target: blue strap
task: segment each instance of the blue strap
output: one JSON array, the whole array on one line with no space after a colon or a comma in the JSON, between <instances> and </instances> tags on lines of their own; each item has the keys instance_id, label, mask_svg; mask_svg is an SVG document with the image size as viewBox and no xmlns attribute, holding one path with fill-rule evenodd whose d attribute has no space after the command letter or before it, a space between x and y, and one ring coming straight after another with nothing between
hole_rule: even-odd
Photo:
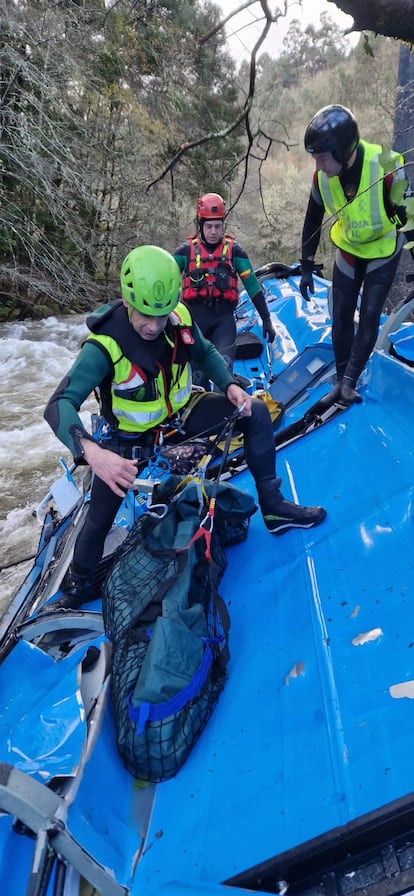
<instances>
[{"instance_id":1,"label":"blue strap","mask_svg":"<svg viewBox=\"0 0 414 896\"><path fill-rule=\"evenodd\" d=\"M103 417L98 419L95 431L93 433L93 440L98 442L110 440L116 431Z\"/></svg>"},{"instance_id":2,"label":"blue strap","mask_svg":"<svg viewBox=\"0 0 414 896\"><path fill-rule=\"evenodd\" d=\"M204 641L204 653L200 664L193 676L186 686L175 695L167 701L156 704L144 701L137 707L132 705L132 701L133 691L128 695L128 714L130 721L137 722L137 734L142 734L148 722L155 721L160 721L182 710L186 704L196 697L200 692L206 680L213 660L213 656L209 645L205 639L201 639Z\"/></svg>"}]
</instances>

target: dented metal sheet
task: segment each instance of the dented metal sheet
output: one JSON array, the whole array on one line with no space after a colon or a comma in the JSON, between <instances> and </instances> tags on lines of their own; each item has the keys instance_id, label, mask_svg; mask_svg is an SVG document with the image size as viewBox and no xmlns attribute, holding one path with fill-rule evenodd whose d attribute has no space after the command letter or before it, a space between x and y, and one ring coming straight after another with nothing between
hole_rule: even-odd
<instances>
[{"instance_id":1,"label":"dented metal sheet","mask_svg":"<svg viewBox=\"0 0 414 896\"><path fill-rule=\"evenodd\" d=\"M151 821L151 831L163 829L164 834L143 857L136 874L144 893L152 894L152 881L168 873L182 880L191 875L195 863L201 880L258 881L249 870L338 829L342 832L370 813L377 813L414 792L414 769L408 743L414 740L414 637L412 631L412 597L406 583L414 581L414 371L407 377L390 358L378 356L363 391L363 403L279 453L277 464L285 495L303 503L323 503L329 511L326 521L315 530L291 532L276 540L265 531L258 513L252 519L247 544L231 547L220 591L231 608L231 660L227 685L205 733L178 776L158 790ZM181 806L180 835L164 823ZM247 473L237 477L237 484L250 489L253 485ZM231 817L216 811L223 800L231 809ZM387 403L377 398L387 392ZM246 875L241 874L241 858Z\"/></svg>"}]
</instances>

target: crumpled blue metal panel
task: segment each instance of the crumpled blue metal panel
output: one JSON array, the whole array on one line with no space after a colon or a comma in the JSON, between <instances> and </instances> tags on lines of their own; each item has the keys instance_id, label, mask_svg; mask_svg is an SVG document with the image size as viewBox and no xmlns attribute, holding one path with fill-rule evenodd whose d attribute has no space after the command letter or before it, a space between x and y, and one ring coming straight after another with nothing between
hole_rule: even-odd
<instances>
[{"instance_id":1,"label":"crumpled blue metal panel","mask_svg":"<svg viewBox=\"0 0 414 896\"><path fill-rule=\"evenodd\" d=\"M414 362L414 323L405 323L396 333L390 334L390 338L395 350L399 356L405 359L410 363Z\"/></svg>"},{"instance_id":2,"label":"crumpled blue metal panel","mask_svg":"<svg viewBox=\"0 0 414 896\"><path fill-rule=\"evenodd\" d=\"M301 503L326 505L329 517L316 529L270 536L258 511L253 517L246 543L226 549L228 565L219 589L231 612L230 661L227 683L209 723L177 777L160 785L137 786L117 754L111 709L108 704L101 732L68 812L68 829L120 882L131 887L131 896L232 892L220 885L257 865L380 810L414 791L414 773L409 745L414 737L414 638L412 634L412 606L414 511L414 372L391 357L376 352L364 376L361 405L354 405L311 434L278 452L277 469L285 496ZM84 713L78 695L78 658L74 653L58 664L24 641L13 650L0 670L2 705L0 758L46 779L51 775L73 773L86 735ZM13 862L24 868L15 891L23 890L30 864L31 840L10 831L10 818L0 819L3 864ZM320 395L320 387L285 417L296 420ZM233 479L234 485L256 492L247 471ZM287 299L287 313L295 313L296 300Z\"/></svg>"},{"instance_id":3,"label":"crumpled blue metal panel","mask_svg":"<svg viewBox=\"0 0 414 896\"><path fill-rule=\"evenodd\" d=\"M9 815L0 816L0 889L2 893L26 894L27 890L28 880L32 863L34 846L33 839L17 834L12 830Z\"/></svg>"},{"instance_id":4,"label":"crumpled blue metal panel","mask_svg":"<svg viewBox=\"0 0 414 896\"><path fill-rule=\"evenodd\" d=\"M85 652L85 648L67 658L62 663L56 663L47 655L34 646L24 641L19 641L5 663L0 666L0 760L11 764L46 783L52 776L71 774L77 765L86 736L86 720L79 689L79 665Z\"/></svg>"},{"instance_id":5,"label":"crumpled blue metal panel","mask_svg":"<svg viewBox=\"0 0 414 896\"><path fill-rule=\"evenodd\" d=\"M108 702L101 731L91 759L85 766L76 799L69 809L68 826L73 836L105 867L109 869L118 882L131 887L134 874L134 864L144 843L156 785L149 784L139 785L125 768L117 750L115 730L110 702Z\"/></svg>"},{"instance_id":6,"label":"crumpled blue metal panel","mask_svg":"<svg viewBox=\"0 0 414 896\"><path fill-rule=\"evenodd\" d=\"M276 333L275 341L265 349L257 359L237 362L237 371L254 380L266 380L270 372L275 376L279 373L308 346L318 343L331 343L331 323L327 304L328 282L315 276L315 294L310 302L305 302L298 291L298 277L291 277L275 283L275 279L264 280L263 286ZM242 292L236 314L238 334L249 331L261 337L262 333L262 324L247 294Z\"/></svg>"},{"instance_id":7,"label":"crumpled blue metal panel","mask_svg":"<svg viewBox=\"0 0 414 896\"><path fill-rule=\"evenodd\" d=\"M225 881L262 862L388 805L414 791L414 772L409 744L414 739L414 641L412 629L412 605L414 513L414 375L391 358L376 355L371 363L361 405L354 405L317 431L279 452L278 467L285 495L303 503L323 503L328 509L327 521L312 531L294 531L275 538L268 534L258 513L253 518L246 543L227 550L229 563L220 590L229 605L232 621L230 646L232 655L228 681L210 723L177 777L158 787L145 853L136 873L134 893L158 894L171 880ZM252 487L248 473L239 476L237 485Z\"/></svg>"}]
</instances>

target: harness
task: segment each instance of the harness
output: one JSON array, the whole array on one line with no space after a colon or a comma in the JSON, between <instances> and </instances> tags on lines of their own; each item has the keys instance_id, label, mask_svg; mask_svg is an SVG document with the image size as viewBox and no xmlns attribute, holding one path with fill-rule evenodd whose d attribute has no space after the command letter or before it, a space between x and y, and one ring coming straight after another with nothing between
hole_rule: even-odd
<instances>
[{"instance_id":1,"label":"harness","mask_svg":"<svg viewBox=\"0 0 414 896\"><path fill-rule=\"evenodd\" d=\"M187 302L197 302L205 304L211 307L217 307L218 303L224 302L236 306L239 298L237 274L232 261L235 238L226 233L219 245L211 253L196 234L189 239L190 253L188 269L183 279L183 286L182 301Z\"/></svg>"}]
</instances>

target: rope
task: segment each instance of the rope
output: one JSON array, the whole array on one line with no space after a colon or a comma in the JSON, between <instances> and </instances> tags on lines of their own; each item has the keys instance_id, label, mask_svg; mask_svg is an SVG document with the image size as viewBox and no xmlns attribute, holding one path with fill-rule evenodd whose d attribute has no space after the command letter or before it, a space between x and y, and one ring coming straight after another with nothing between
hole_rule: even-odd
<instances>
[{"instance_id":1,"label":"rope","mask_svg":"<svg viewBox=\"0 0 414 896\"><path fill-rule=\"evenodd\" d=\"M211 452L201 462L203 473L204 473L214 454L218 443L225 439L224 446L220 463L217 474L214 478L213 486L206 514L201 520L199 528L186 546L179 550L188 550L192 544L196 542L200 537L204 537L206 546L205 551L205 557L210 562L212 558L211 551L211 542L214 524L214 517L217 494L220 479L228 454L230 444L233 434L235 424L238 418L243 411L244 405L240 406L227 421L219 434L216 438L212 446ZM198 477L195 475L196 482Z\"/></svg>"}]
</instances>

